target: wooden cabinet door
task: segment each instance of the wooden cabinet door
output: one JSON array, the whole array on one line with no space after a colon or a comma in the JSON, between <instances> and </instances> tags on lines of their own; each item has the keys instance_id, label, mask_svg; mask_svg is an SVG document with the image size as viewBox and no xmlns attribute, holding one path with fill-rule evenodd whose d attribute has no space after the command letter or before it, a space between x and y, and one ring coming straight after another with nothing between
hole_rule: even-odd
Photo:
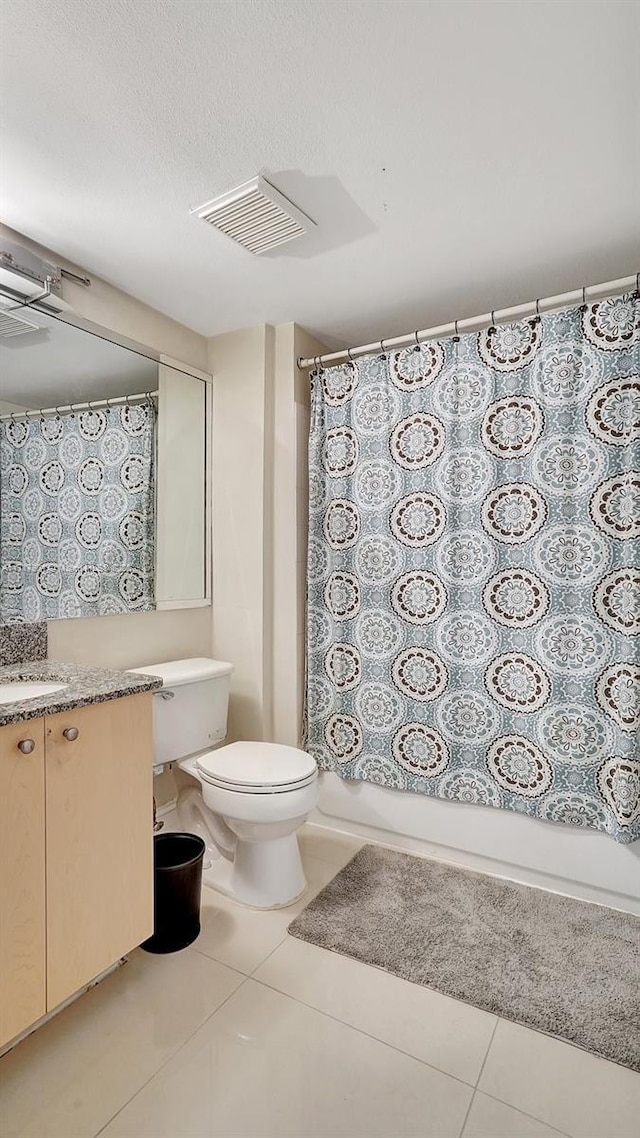
<instances>
[{"instance_id":1,"label":"wooden cabinet door","mask_svg":"<svg viewBox=\"0 0 640 1138\"><path fill-rule=\"evenodd\" d=\"M46 769L47 965L47 1008L51 1010L149 936L153 929L152 744L151 693L143 693L53 715L46 719Z\"/></svg>"},{"instance_id":2,"label":"wooden cabinet door","mask_svg":"<svg viewBox=\"0 0 640 1138\"><path fill-rule=\"evenodd\" d=\"M0 1047L44 1015L46 1008L45 985L45 829L44 720L38 719L0 727Z\"/></svg>"}]
</instances>

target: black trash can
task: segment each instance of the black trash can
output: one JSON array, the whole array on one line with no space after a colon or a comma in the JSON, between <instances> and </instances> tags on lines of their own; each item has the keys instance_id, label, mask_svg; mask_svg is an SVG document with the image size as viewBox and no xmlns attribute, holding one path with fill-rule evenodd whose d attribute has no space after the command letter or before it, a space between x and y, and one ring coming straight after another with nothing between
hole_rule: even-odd
<instances>
[{"instance_id":1,"label":"black trash can","mask_svg":"<svg viewBox=\"0 0 640 1138\"><path fill-rule=\"evenodd\" d=\"M150 953L162 954L174 952L187 947L196 939L200 931L200 909L202 872L205 843L200 837L189 833L168 833L154 835L154 934L140 946Z\"/></svg>"}]
</instances>

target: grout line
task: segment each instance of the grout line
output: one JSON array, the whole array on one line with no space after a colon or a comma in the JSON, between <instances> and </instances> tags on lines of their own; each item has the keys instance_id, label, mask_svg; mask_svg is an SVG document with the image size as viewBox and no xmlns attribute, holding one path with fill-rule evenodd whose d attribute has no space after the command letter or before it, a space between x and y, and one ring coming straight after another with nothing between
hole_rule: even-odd
<instances>
[{"instance_id":1,"label":"grout line","mask_svg":"<svg viewBox=\"0 0 640 1138\"><path fill-rule=\"evenodd\" d=\"M253 974L249 979L255 983L330 1020L339 1024L421 1064L431 1070L455 1081L465 1087L474 1090L474 1084L466 1081L458 1076L442 1069L408 1051L342 1019L334 1015L285 992Z\"/></svg>"},{"instance_id":2,"label":"grout line","mask_svg":"<svg viewBox=\"0 0 640 1138\"><path fill-rule=\"evenodd\" d=\"M199 948L198 949L195 944L190 946L187 950L195 952L201 957L208 960L213 963L237 973L245 979L249 978L252 972L246 972L236 965L230 965L225 961L222 960Z\"/></svg>"},{"instance_id":3,"label":"grout line","mask_svg":"<svg viewBox=\"0 0 640 1138\"><path fill-rule=\"evenodd\" d=\"M285 928L283 936L276 946L255 967L252 972L246 973L217 959L198 949L195 943L188 947L187 951L197 952L199 956L204 958L228 970L241 978L240 983L194 1030L152 1073L95 1133L94 1138L98 1138L113 1121L149 1084L169 1063L176 1059L180 1052L193 1038L202 1027L211 1020L246 983L261 966L287 940L288 930ZM306 902L309 903L325 886L321 885ZM323 862L333 868L332 863ZM315 858L315 862L325 860ZM268 989L269 985L262 985Z\"/></svg>"},{"instance_id":4,"label":"grout line","mask_svg":"<svg viewBox=\"0 0 640 1138\"><path fill-rule=\"evenodd\" d=\"M464 1133L471 1110L473 1104L477 1093L477 1089L474 1089L466 1112L464 1118L460 1132L458 1138L464 1138Z\"/></svg>"},{"instance_id":5,"label":"grout line","mask_svg":"<svg viewBox=\"0 0 640 1138\"><path fill-rule=\"evenodd\" d=\"M236 965L232 965L198 947L197 939L192 945L188 946L188 951L195 951L201 956L232 971L236 972L245 979L251 978L256 972L286 940L289 934L287 925L280 940L252 969L246 972ZM304 895L305 907L313 901L317 896L333 879L332 877L328 882L320 884L316 887L310 884L306 894ZM313 857L309 859L330 869L335 869L337 874L343 866L336 868L335 864L322 859ZM301 914L296 913L291 919L290 923ZM249 910L258 914L261 910ZM281 910L267 910L266 912L278 911L285 912Z\"/></svg>"},{"instance_id":6,"label":"grout line","mask_svg":"<svg viewBox=\"0 0 640 1138\"><path fill-rule=\"evenodd\" d=\"M483 1094L497 1102L510 1108L527 1117L553 1130L564 1138L571 1138L565 1132L559 1130L544 1119L533 1115L517 1107L512 1103L499 1098L495 1095L480 1088L479 1083L483 1073L498 1026L501 1020L509 1024L514 1021L505 1020L504 1017L497 1017L496 1023L477 1079L473 1099L477 1093ZM532 1031L535 1029L527 1028L526 1030ZM464 1138L462 1133L459 1138Z\"/></svg>"},{"instance_id":7,"label":"grout line","mask_svg":"<svg viewBox=\"0 0 640 1138\"><path fill-rule=\"evenodd\" d=\"M528 1112L516 1107L511 1103L498 1098L495 1094L490 1093L486 1091L482 1091L478 1089L477 1093L482 1094L496 1102L500 1103L530 1119L546 1127L551 1130L562 1138L573 1138L568 1132L562 1131L544 1119L533 1115Z\"/></svg>"},{"instance_id":8,"label":"grout line","mask_svg":"<svg viewBox=\"0 0 640 1138\"><path fill-rule=\"evenodd\" d=\"M269 952L265 958L258 963L249 975L248 978L255 978L255 974L273 955L286 941L288 934L288 929L287 929L281 941Z\"/></svg>"},{"instance_id":9,"label":"grout line","mask_svg":"<svg viewBox=\"0 0 640 1138\"><path fill-rule=\"evenodd\" d=\"M501 1017L496 1016L496 1021L494 1025L490 1040L483 1059L482 1064L474 1085L476 1089L478 1089L480 1080L482 1076L494 1039Z\"/></svg>"},{"instance_id":10,"label":"grout line","mask_svg":"<svg viewBox=\"0 0 640 1138\"><path fill-rule=\"evenodd\" d=\"M245 984L248 977L234 969L228 969L243 977L240 984L229 993L224 999L188 1036L178 1047L175 1051L171 1052L160 1065L136 1090L94 1134L93 1138L98 1138L104 1131L122 1112L153 1080L167 1065L175 1060L179 1054L202 1028L212 1019Z\"/></svg>"}]
</instances>

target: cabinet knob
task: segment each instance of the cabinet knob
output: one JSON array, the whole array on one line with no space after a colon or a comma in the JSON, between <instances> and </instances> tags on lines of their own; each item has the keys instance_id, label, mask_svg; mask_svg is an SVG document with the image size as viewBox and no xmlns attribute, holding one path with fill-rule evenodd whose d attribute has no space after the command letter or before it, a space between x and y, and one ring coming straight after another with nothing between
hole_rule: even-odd
<instances>
[{"instance_id":1,"label":"cabinet knob","mask_svg":"<svg viewBox=\"0 0 640 1138\"><path fill-rule=\"evenodd\" d=\"M75 727L68 727L63 732L63 737L69 741L74 741L78 738L79 734L79 730Z\"/></svg>"},{"instance_id":2,"label":"cabinet knob","mask_svg":"<svg viewBox=\"0 0 640 1138\"><path fill-rule=\"evenodd\" d=\"M35 741L32 739L24 739L19 741L17 745L19 750L24 754L27 755L31 754L35 749Z\"/></svg>"}]
</instances>

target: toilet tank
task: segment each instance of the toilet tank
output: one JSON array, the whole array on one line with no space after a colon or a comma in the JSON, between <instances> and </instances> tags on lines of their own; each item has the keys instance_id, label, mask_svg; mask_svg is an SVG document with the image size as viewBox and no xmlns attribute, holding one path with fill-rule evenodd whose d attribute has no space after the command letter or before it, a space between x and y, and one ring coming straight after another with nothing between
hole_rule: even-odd
<instances>
[{"instance_id":1,"label":"toilet tank","mask_svg":"<svg viewBox=\"0 0 640 1138\"><path fill-rule=\"evenodd\" d=\"M163 679L163 688L153 693L154 766L182 759L220 743L226 737L229 690L233 664L206 658L195 658L145 666L131 670L141 674L152 675Z\"/></svg>"}]
</instances>

